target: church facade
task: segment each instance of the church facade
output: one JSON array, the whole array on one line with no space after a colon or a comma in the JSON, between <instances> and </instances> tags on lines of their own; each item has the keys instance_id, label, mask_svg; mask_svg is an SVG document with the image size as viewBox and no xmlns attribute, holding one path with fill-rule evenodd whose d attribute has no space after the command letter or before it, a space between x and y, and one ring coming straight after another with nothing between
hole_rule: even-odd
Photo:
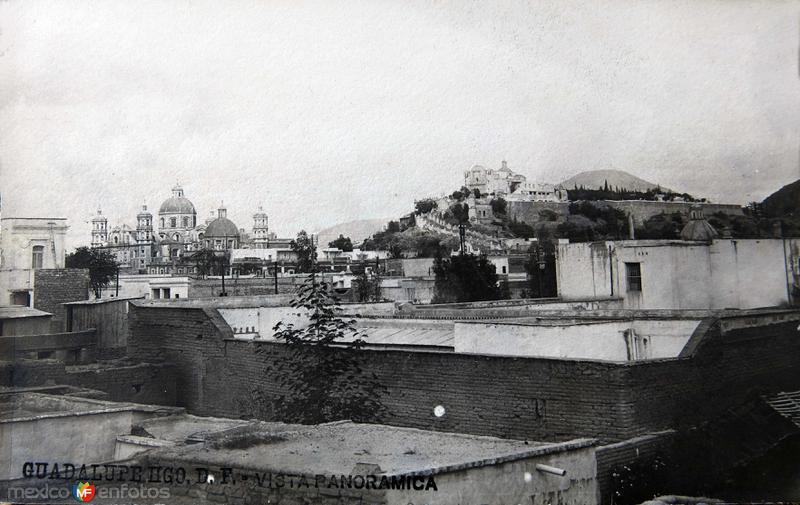
<instances>
[{"instance_id":1,"label":"church facade","mask_svg":"<svg viewBox=\"0 0 800 505\"><path fill-rule=\"evenodd\" d=\"M91 247L104 249L114 254L121 270L130 273L171 274L188 274L195 273L196 268L186 261L192 254L203 249L218 251L242 248L264 248L275 235L269 231L267 214L260 208L254 216L252 235L240 228L227 217L227 210L223 205L209 218L198 224L196 207L185 195L182 186L176 185L172 190L172 194L160 206L155 217L144 204L137 215L135 228L125 224L110 227L107 219L99 209L92 220Z\"/></svg>"}]
</instances>

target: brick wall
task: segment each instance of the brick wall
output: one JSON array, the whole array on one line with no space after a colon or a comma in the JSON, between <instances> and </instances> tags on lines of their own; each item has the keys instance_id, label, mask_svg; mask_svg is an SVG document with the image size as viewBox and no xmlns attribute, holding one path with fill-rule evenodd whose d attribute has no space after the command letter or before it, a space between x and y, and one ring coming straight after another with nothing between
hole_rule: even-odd
<instances>
[{"instance_id":1,"label":"brick wall","mask_svg":"<svg viewBox=\"0 0 800 505\"><path fill-rule=\"evenodd\" d=\"M723 333L709 333L708 341L699 346L693 357L649 362L615 364L587 361L395 351L361 351L362 367L375 374L390 391L384 402L391 412L382 422L419 428L538 440L561 440L579 437L596 437L608 443L704 420L741 401L748 392L800 387L796 356L800 348L795 321ZM231 417L250 416L271 419L270 401L283 392L266 370L268 362L286 358L284 345L233 340L230 330L214 309L131 306L129 353L134 359L145 360L158 356L174 364L178 404L197 414ZM431 413L436 405L445 406L446 416L437 418ZM260 394L268 399L263 410L252 400ZM257 356L255 346L262 346L266 352Z\"/></svg>"},{"instance_id":2,"label":"brick wall","mask_svg":"<svg viewBox=\"0 0 800 505\"><path fill-rule=\"evenodd\" d=\"M434 353L411 353L399 351L362 351L363 367L369 372L374 372L391 393L383 400L391 412L382 422L418 428L540 440L562 440L586 435L612 439L623 438L630 429L624 425L625 411L618 407L625 369L610 363ZM252 416L271 419L270 407L260 411L252 400L260 393L270 400L283 392L266 371L267 362L285 359L285 348L282 344L260 343L224 339L231 336L225 325L213 316L214 309L133 306L130 312L129 354L137 360L158 356L175 364L178 404L197 414L231 417ZM440 419L432 414L436 405L443 405L448 413ZM266 352L260 356L255 353L256 346L263 346Z\"/></svg>"},{"instance_id":3,"label":"brick wall","mask_svg":"<svg viewBox=\"0 0 800 505\"><path fill-rule=\"evenodd\" d=\"M65 331L65 308L61 304L74 301L85 300L89 298L89 274L87 269L36 269L34 273L34 307L53 314L51 326L53 332Z\"/></svg>"},{"instance_id":4,"label":"brick wall","mask_svg":"<svg viewBox=\"0 0 800 505\"><path fill-rule=\"evenodd\" d=\"M597 480L602 503L613 503L614 486L613 471L622 465L629 465L636 461L651 461L657 455L666 455L670 449L675 435L675 431L666 431L655 434L638 437L613 444L599 447L595 451L597 466Z\"/></svg>"}]
</instances>

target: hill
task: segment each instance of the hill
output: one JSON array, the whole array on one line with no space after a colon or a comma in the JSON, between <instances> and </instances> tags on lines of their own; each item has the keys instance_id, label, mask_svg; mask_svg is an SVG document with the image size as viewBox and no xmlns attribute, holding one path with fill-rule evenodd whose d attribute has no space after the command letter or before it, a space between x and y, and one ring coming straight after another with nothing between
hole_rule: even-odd
<instances>
[{"instance_id":1,"label":"hill","mask_svg":"<svg viewBox=\"0 0 800 505\"><path fill-rule=\"evenodd\" d=\"M609 187L618 187L633 191L646 191L657 187L658 185L642 179L624 171L616 170L593 170L580 173L560 183L566 189L570 189L583 186L587 189L597 189L603 187L607 180ZM670 190L662 187L666 191Z\"/></svg>"},{"instance_id":2,"label":"hill","mask_svg":"<svg viewBox=\"0 0 800 505\"><path fill-rule=\"evenodd\" d=\"M762 207L765 215L771 217L778 217L792 215L800 215L798 211L800 207L800 178L798 180L784 186L763 200Z\"/></svg>"},{"instance_id":3,"label":"hill","mask_svg":"<svg viewBox=\"0 0 800 505\"><path fill-rule=\"evenodd\" d=\"M337 224L319 231L317 234L319 238L319 242L323 247L327 247L328 243L336 239L340 235L351 238L352 242L355 246L359 245L365 239L370 237L375 233L381 231L385 228L386 224L392 218L385 218L381 219L372 219L356 220Z\"/></svg>"}]
</instances>

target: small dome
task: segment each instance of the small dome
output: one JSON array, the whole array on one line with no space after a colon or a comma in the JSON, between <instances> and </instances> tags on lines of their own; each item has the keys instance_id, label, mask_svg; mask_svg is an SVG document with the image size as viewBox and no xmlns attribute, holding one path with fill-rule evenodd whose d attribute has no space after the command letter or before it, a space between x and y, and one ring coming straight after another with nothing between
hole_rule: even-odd
<instances>
[{"instance_id":1,"label":"small dome","mask_svg":"<svg viewBox=\"0 0 800 505\"><path fill-rule=\"evenodd\" d=\"M219 217L209 223L205 231L204 238L222 238L226 237L231 238L239 237L240 234L237 226L230 220L225 217Z\"/></svg>"},{"instance_id":2,"label":"small dome","mask_svg":"<svg viewBox=\"0 0 800 505\"><path fill-rule=\"evenodd\" d=\"M688 241L710 241L720 236L715 228L704 218L701 207L697 206L692 206L690 213L690 221L685 225L680 234L681 238Z\"/></svg>"}]
</instances>

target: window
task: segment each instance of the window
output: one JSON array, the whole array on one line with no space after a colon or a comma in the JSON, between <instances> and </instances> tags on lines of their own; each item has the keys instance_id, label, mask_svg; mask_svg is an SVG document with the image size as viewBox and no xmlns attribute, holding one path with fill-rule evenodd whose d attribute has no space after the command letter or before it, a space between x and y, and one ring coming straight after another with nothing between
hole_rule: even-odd
<instances>
[{"instance_id":1,"label":"window","mask_svg":"<svg viewBox=\"0 0 800 505\"><path fill-rule=\"evenodd\" d=\"M160 227L163 228L164 228L165 224L165 220L162 216L162 218L160 218Z\"/></svg>"},{"instance_id":2,"label":"window","mask_svg":"<svg viewBox=\"0 0 800 505\"><path fill-rule=\"evenodd\" d=\"M32 250L32 269L38 269L43 267L44 246L34 246Z\"/></svg>"},{"instance_id":3,"label":"window","mask_svg":"<svg viewBox=\"0 0 800 505\"><path fill-rule=\"evenodd\" d=\"M625 263L626 270L627 284L627 292L642 292L641 268L641 264L637 262L638 263Z\"/></svg>"},{"instance_id":4,"label":"window","mask_svg":"<svg viewBox=\"0 0 800 505\"><path fill-rule=\"evenodd\" d=\"M507 273L507 268L506 266L502 266L502 273L505 274Z\"/></svg>"},{"instance_id":5,"label":"window","mask_svg":"<svg viewBox=\"0 0 800 505\"><path fill-rule=\"evenodd\" d=\"M173 217L174 218L170 218L170 225L173 229L174 228L177 226L177 218Z\"/></svg>"}]
</instances>

